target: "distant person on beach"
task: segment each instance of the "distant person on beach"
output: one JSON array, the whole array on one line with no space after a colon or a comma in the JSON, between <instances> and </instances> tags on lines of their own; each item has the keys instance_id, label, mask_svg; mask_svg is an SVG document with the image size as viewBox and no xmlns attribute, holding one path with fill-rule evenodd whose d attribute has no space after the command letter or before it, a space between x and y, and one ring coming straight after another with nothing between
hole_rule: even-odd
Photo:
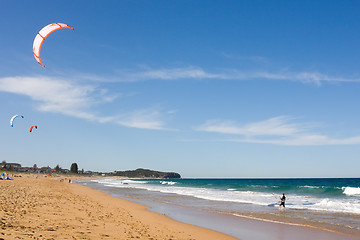
<instances>
[{"instance_id":1,"label":"distant person on beach","mask_svg":"<svg viewBox=\"0 0 360 240\"><path fill-rule=\"evenodd\" d=\"M280 208L282 205L285 209L285 203L286 197L283 192L283 195L280 199L281 203L280 201Z\"/></svg>"}]
</instances>

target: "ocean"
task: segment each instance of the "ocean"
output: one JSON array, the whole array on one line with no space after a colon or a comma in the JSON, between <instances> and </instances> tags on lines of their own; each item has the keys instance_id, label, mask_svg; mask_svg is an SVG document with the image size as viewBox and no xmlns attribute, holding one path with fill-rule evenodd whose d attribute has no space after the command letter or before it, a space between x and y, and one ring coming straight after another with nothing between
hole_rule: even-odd
<instances>
[{"instance_id":1,"label":"ocean","mask_svg":"<svg viewBox=\"0 0 360 240\"><path fill-rule=\"evenodd\" d=\"M201 219L201 211L204 219L211 214L220 214L233 217L256 219L263 221L293 225L310 226L348 234L355 236L360 236L360 178L328 178L284 179L130 179L105 178L101 179L79 180L75 183L88 186L108 193L116 197L124 198L145 205L150 206L152 211L168 215L176 220L214 229L209 225L209 220ZM280 198L283 192L286 196L286 209L279 208ZM216 230L225 232L229 230L232 235L236 235L236 229L225 230L220 228Z\"/></svg>"}]
</instances>

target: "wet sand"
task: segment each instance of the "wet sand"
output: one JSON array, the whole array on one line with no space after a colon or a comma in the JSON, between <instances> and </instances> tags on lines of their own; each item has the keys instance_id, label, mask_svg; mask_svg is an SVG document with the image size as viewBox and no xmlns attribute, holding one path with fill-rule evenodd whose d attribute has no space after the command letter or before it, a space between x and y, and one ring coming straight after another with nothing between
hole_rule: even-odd
<instances>
[{"instance_id":1,"label":"wet sand","mask_svg":"<svg viewBox=\"0 0 360 240\"><path fill-rule=\"evenodd\" d=\"M237 239L218 232L175 221L163 215L147 211L147 207L121 199L109 196L102 192L87 187L74 184L54 178L39 178L31 177L25 176L16 178L12 181L0 181L1 192L0 203L0 239L123 239L206 239L210 240L229 239Z\"/></svg>"}]
</instances>

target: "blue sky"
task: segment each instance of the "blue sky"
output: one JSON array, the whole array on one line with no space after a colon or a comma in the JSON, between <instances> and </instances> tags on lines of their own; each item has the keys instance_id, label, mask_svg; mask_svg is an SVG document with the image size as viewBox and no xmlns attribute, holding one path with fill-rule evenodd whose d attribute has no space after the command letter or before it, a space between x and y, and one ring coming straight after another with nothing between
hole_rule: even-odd
<instances>
[{"instance_id":1,"label":"blue sky","mask_svg":"<svg viewBox=\"0 0 360 240\"><path fill-rule=\"evenodd\" d=\"M359 177L360 161L360 117L358 104L360 99L360 2L354 1L182 1L47 1L1 1L0 6L1 55L0 62L0 130L1 160L20 163L25 166L33 165L69 168L74 161L85 170L109 171L142 168L179 172L184 177ZM54 32L45 41L41 50L41 57L46 68L41 67L35 60L32 53L32 43L38 31L46 25L55 22L67 23L76 30L65 29ZM9 119L16 114L24 115L25 119L16 119L12 129L9 125ZM30 133L29 127L36 124L39 128Z\"/></svg>"}]
</instances>

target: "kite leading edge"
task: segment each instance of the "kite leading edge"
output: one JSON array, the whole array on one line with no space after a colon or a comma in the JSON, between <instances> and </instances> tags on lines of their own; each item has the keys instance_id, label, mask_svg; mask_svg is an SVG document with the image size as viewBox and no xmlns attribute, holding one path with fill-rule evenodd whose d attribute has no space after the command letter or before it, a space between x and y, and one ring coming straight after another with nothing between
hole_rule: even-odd
<instances>
[{"instance_id":1,"label":"kite leading edge","mask_svg":"<svg viewBox=\"0 0 360 240\"><path fill-rule=\"evenodd\" d=\"M50 24L41 29L36 36L33 43L33 53L35 58L38 63L44 67L45 67L42 62L40 57L40 53L41 47L45 39L53 32L60 29L67 28L73 29L73 28L63 23L53 23L51 24Z\"/></svg>"}]
</instances>

